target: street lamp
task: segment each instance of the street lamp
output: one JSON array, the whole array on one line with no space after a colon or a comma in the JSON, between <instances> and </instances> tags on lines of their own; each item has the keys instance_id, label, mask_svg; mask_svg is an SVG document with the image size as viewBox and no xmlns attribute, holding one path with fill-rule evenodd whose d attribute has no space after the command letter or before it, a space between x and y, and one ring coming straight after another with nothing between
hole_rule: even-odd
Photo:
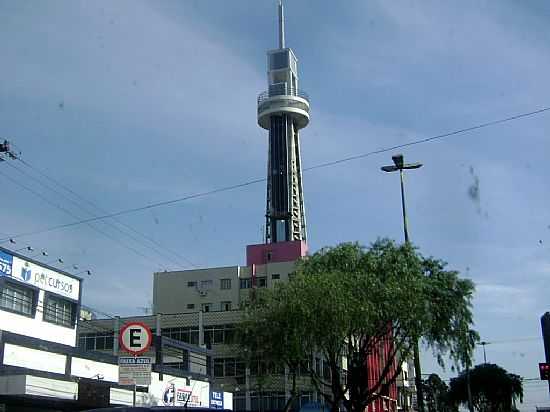
<instances>
[{"instance_id":1,"label":"street lamp","mask_svg":"<svg viewBox=\"0 0 550 412\"><path fill-rule=\"evenodd\" d=\"M403 170L416 169L420 168L423 164L419 163L405 163L403 154L398 154L391 157L395 165L382 166L381 170L389 173L399 171L400 175L401 197L403 220L405 243L408 244L409 240L407 219L405 202L404 187ZM413 346L414 367L415 373L415 383L417 395L417 404L420 412L424 412L424 404L422 383L421 376L421 370L418 340L417 338Z\"/></svg>"},{"instance_id":2,"label":"street lamp","mask_svg":"<svg viewBox=\"0 0 550 412\"><path fill-rule=\"evenodd\" d=\"M492 343L490 342L482 341L478 343L483 347L484 362L486 365L487 361L485 345Z\"/></svg>"},{"instance_id":3,"label":"street lamp","mask_svg":"<svg viewBox=\"0 0 550 412\"><path fill-rule=\"evenodd\" d=\"M406 210L404 192L404 187L403 170L413 169L417 169L423 166L421 163L404 163L404 158L402 154L392 156L392 159L395 165L383 166L382 165L381 170L385 172L392 172L399 171L400 175L401 191L402 208L405 242L409 243L408 227L406 214Z\"/></svg>"}]
</instances>

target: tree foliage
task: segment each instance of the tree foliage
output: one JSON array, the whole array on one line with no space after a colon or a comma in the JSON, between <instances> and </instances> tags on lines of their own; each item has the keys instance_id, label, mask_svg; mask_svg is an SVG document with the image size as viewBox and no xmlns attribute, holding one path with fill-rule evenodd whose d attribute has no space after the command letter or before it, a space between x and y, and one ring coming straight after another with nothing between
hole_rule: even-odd
<instances>
[{"instance_id":1,"label":"tree foliage","mask_svg":"<svg viewBox=\"0 0 550 412\"><path fill-rule=\"evenodd\" d=\"M515 403L516 400L523 401L523 389L520 376L509 373L501 367L495 364L484 363L477 366L469 372L470 388L473 406L478 412L508 412L516 410ZM464 371L456 378L451 379L449 393L451 401L458 405L467 405L468 401L468 372Z\"/></svg>"},{"instance_id":2,"label":"tree foliage","mask_svg":"<svg viewBox=\"0 0 550 412\"><path fill-rule=\"evenodd\" d=\"M449 386L436 374L431 374L427 379L422 381L424 392L425 402L428 412L458 412L458 407L451 400L449 394Z\"/></svg>"},{"instance_id":3,"label":"tree foliage","mask_svg":"<svg viewBox=\"0 0 550 412\"><path fill-rule=\"evenodd\" d=\"M477 334L472 329L471 301L474 288L472 281L460 279L456 271L446 271L444 263L436 259L423 257L409 244L399 246L388 240L379 240L367 248L354 243L346 243L330 248L325 248L300 262L291 282L281 284L275 289L262 291L246 310L241 328L241 343L246 349L274 362L284 363L291 370L303 361L320 354L331 370L328 377L311 365L309 369L311 380L334 410L342 402L348 411L363 411L370 402L386 394L400 372L400 360L409 356L416 341L421 337L426 345L432 348L442 364L445 355L450 357L455 364L468 364ZM380 368L373 372L367 359L376 355L382 363Z\"/></svg>"}]
</instances>

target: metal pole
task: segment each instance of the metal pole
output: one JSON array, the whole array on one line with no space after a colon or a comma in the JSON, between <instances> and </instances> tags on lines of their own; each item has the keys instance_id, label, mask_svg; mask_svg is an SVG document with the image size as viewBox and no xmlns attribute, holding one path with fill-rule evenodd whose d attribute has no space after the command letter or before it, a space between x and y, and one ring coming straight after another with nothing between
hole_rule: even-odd
<instances>
[{"instance_id":1,"label":"metal pole","mask_svg":"<svg viewBox=\"0 0 550 412\"><path fill-rule=\"evenodd\" d=\"M114 356L118 356L119 350L119 344L120 324L120 316L115 316L114 323L113 350L113 354Z\"/></svg>"},{"instance_id":2,"label":"metal pole","mask_svg":"<svg viewBox=\"0 0 550 412\"><path fill-rule=\"evenodd\" d=\"M424 399L421 375L422 374L421 370L419 350L418 339L414 343L413 351L415 375L415 383L417 395L417 405L419 412L424 412ZM400 174L401 196L402 203L403 223L404 231L405 243L409 244L409 239L407 219L406 210L404 188L404 184L403 169L399 169Z\"/></svg>"},{"instance_id":3,"label":"metal pole","mask_svg":"<svg viewBox=\"0 0 550 412\"><path fill-rule=\"evenodd\" d=\"M133 405L135 408L136 404L136 385L134 382L133 389Z\"/></svg>"},{"instance_id":4,"label":"metal pole","mask_svg":"<svg viewBox=\"0 0 550 412\"><path fill-rule=\"evenodd\" d=\"M424 412L424 401L421 374L421 370L419 350L418 339L414 343L413 353L414 357L415 381L416 390L417 394L417 406L419 412Z\"/></svg>"},{"instance_id":5,"label":"metal pole","mask_svg":"<svg viewBox=\"0 0 550 412\"><path fill-rule=\"evenodd\" d=\"M468 365L466 370L467 376L466 375L467 382L467 387L468 403L468 407L470 412L474 412L472 397L470 382L470 370Z\"/></svg>"},{"instance_id":6,"label":"metal pole","mask_svg":"<svg viewBox=\"0 0 550 412\"><path fill-rule=\"evenodd\" d=\"M486 350L485 348L486 342L482 342L483 350L484 357L484 361L485 365L487 363L486 354Z\"/></svg>"},{"instance_id":7,"label":"metal pole","mask_svg":"<svg viewBox=\"0 0 550 412\"><path fill-rule=\"evenodd\" d=\"M408 243L409 241L408 228L406 212L405 200L404 189L404 184L403 169L399 169L400 174L401 194L402 206L403 220L404 230L405 242Z\"/></svg>"}]
</instances>

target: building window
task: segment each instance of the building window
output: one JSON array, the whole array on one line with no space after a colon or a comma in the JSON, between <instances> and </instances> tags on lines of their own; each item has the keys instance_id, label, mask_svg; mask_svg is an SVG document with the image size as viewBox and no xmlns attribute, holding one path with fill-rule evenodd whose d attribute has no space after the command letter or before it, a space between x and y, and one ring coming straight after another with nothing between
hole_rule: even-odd
<instances>
[{"instance_id":1,"label":"building window","mask_svg":"<svg viewBox=\"0 0 550 412\"><path fill-rule=\"evenodd\" d=\"M272 273L272 280L279 280L280 278L280 274L278 274L274 273L273 275Z\"/></svg>"},{"instance_id":2,"label":"building window","mask_svg":"<svg viewBox=\"0 0 550 412\"><path fill-rule=\"evenodd\" d=\"M231 279L221 279L220 282L220 289L225 290L231 289Z\"/></svg>"},{"instance_id":3,"label":"building window","mask_svg":"<svg viewBox=\"0 0 550 412\"><path fill-rule=\"evenodd\" d=\"M193 309L195 308L195 304L187 304L187 309Z\"/></svg>"},{"instance_id":4,"label":"building window","mask_svg":"<svg viewBox=\"0 0 550 412\"><path fill-rule=\"evenodd\" d=\"M75 321L75 304L65 299L49 294L47 294L45 299L44 310L44 321L67 327L74 327Z\"/></svg>"},{"instance_id":5,"label":"building window","mask_svg":"<svg viewBox=\"0 0 550 412\"><path fill-rule=\"evenodd\" d=\"M245 372L245 365L243 361L235 358L215 358L214 361L214 377L237 377L244 376Z\"/></svg>"},{"instance_id":6,"label":"building window","mask_svg":"<svg viewBox=\"0 0 550 412\"><path fill-rule=\"evenodd\" d=\"M37 292L32 289L5 282L2 287L0 298L0 307L16 313L28 316L33 316L34 310L35 295Z\"/></svg>"},{"instance_id":7,"label":"building window","mask_svg":"<svg viewBox=\"0 0 550 412\"><path fill-rule=\"evenodd\" d=\"M263 276L265 277L257 277L256 282L257 280L257 287L262 288L263 288L267 287L267 277Z\"/></svg>"},{"instance_id":8,"label":"building window","mask_svg":"<svg viewBox=\"0 0 550 412\"><path fill-rule=\"evenodd\" d=\"M251 288L251 278L244 278L240 279L240 289L247 289Z\"/></svg>"},{"instance_id":9,"label":"building window","mask_svg":"<svg viewBox=\"0 0 550 412\"><path fill-rule=\"evenodd\" d=\"M213 281L211 280L204 280L200 281L200 287L202 290L207 289L208 289L212 288L213 284Z\"/></svg>"},{"instance_id":10,"label":"building window","mask_svg":"<svg viewBox=\"0 0 550 412\"><path fill-rule=\"evenodd\" d=\"M196 287L196 281L190 281L188 282L187 283L187 287Z\"/></svg>"},{"instance_id":11,"label":"building window","mask_svg":"<svg viewBox=\"0 0 550 412\"><path fill-rule=\"evenodd\" d=\"M225 301L227 302L221 302L221 311L231 311L231 302L229 301Z\"/></svg>"},{"instance_id":12,"label":"building window","mask_svg":"<svg viewBox=\"0 0 550 412\"><path fill-rule=\"evenodd\" d=\"M212 305L211 303L203 303L201 306L201 308L202 312L206 313L211 311Z\"/></svg>"},{"instance_id":13,"label":"building window","mask_svg":"<svg viewBox=\"0 0 550 412\"><path fill-rule=\"evenodd\" d=\"M212 325L204 326L204 340L205 344L209 345L216 344L229 344L233 343L235 329L234 325L228 324L226 325Z\"/></svg>"},{"instance_id":14,"label":"building window","mask_svg":"<svg viewBox=\"0 0 550 412\"><path fill-rule=\"evenodd\" d=\"M84 350L90 351L99 350L112 350L114 341L113 334L112 332L106 332L102 333L88 333L80 334L78 338L78 347Z\"/></svg>"},{"instance_id":15,"label":"building window","mask_svg":"<svg viewBox=\"0 0 550 412\"><path fill-rule=\"evenodd\" d=\"M162 329L162 335L173 339L192 344L198 344L199 336L199 332L198 327L179 327L175 328L166 328Z\"/></svg>"}]
</instances>

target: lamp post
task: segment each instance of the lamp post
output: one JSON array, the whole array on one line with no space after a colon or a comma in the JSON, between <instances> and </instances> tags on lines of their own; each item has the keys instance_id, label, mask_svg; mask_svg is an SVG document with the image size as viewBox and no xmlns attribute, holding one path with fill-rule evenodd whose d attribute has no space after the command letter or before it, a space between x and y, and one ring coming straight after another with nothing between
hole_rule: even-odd
<instances>
[{"instance_id":1,"label":"lamp post","mask_svg":"<svg viewBox=\"0 0 550 412\"><path fill-rule=\"evenodd\" d=\"M485 365L487 362L486 351L485 346L488 344L490 344L490 342L482 341L478 343L480 344L478 345L482 345L483 349L484 361Z\"/></svg>"},{"instance_id":2,"label":"lamp post","mask_svg":"<svg viewBox=\"0 0 550 412\"><path fill-rule=\"evenodd\" d=\"M405 242L409 244L409 239L407 219L404 190L403 170L416 169L420 168L423 164L419 163L405 163L403 154L398 154L391 157L395 165L382 166L381 170L389 173L399 171L400 176L401 198L403 219L403 223ZM413 346L414 365L415 375L415 383L417 395L417 407L420 412L424 412L424 404L422 383L421 376L421 369L419 351L418 340L417 338Z\"/></svg>"},{"instance_id":3,"label":"lamp post","mask_svg":"<svg viewBox=\"0 0 550 412\"><path fill-rule=\"evenodd\" d=\"M392 172L399 171L400 175L401 194L401 198L403 218L403 222L405 242L409 242L408 228L406 210L404 191L404 187L403 170L416 169L420 168L423 165L420 163L409 163L411 164L404 163L404 158L402 154L398 154L391 157L394 162L394 165L386 166L382 166L381 170L385 172Z\"/></svg>"}]
</instances>

